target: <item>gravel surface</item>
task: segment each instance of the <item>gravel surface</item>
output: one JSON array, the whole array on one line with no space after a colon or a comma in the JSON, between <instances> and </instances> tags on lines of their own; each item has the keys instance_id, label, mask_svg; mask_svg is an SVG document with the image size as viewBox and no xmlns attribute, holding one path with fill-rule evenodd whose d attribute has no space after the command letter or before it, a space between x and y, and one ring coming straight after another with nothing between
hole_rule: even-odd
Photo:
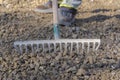
<instances>
[{"instance_id":1,"label":"gravel surface","mask_svg":"<svg viewBox=\"0 0 120 80\"><path fill-rule=\"evenodd\" d=\"M54 38L53 33L52 14L43 14L32 11L36 5L37 5L41 2L40 1L34 0L4 0L1 2L0 0L0 10L1 8L0 15L0 80L120 80L120 13L120 6L118 5L120 1L112 2L112 0L105 2L105 0L93 0L95 1L91 2L88 0L83 1L83 3L79 9L78 8L78 13L76 17L76 22L70 26L69 27L65 27L61 26L61 37L67 39L65 38L70 38L74 39L79 38L100 38L102 42L100 47L98 51L94 52L84 53L77 54L77 53L70 54L60 53L53 54L53 53L46 54L42 53L34 54L33 53L25 54L20 55L15 51L13 46L13 42L17 40L35 40L52 39ZM75 30L78 29L78 31Z\"/></svg>"}]
</instances>

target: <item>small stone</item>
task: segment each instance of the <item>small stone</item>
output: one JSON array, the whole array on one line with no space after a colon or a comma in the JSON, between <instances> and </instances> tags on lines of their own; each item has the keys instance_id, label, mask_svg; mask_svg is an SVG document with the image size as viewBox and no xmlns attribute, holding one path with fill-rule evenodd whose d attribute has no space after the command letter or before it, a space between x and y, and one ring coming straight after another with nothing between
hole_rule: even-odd
<instances>
[{"instance_id":1,"label":"small stone","mask_svg":"<svg viewBox=\"0 0 120 80\"><path fill-rule=\"evenodd\" d=\"M93 64L94 62L94 60L92 56L89 56L88 59L90 64Z\"/></svg>"},{"instance_id":2,"label":"small stone","mask_svg":"<svg viewBox=\"0 0 120 80\"><path fill-rule=\"evenodd\" d=\"M39 69L42 70L45 68L42 66L40 66Z\"/></svg>"},{"instance_id":3,"label":"small stone","mask_svg":"<svg viewBox=\"0 0 120 80\"><path fill-rule=\"evenodd\" d=\"M46 59L51 59L51 57L48 53L48 55L46 55Z\"/></svg>"},{"instance_id":4,"label":"small stone","mask_svg":"<svg viewBox=\"0 0 120 80\"><path fill-rule=\"evenodd\" d=\"M76 75L80 76L85 74L87 72L82 68L80 68L76 74Z\"/></svg>"},{"instance_id":5,"label":"small stone","mask_svg":"<svg viewBox=\"0 0 120 80\"><path fill-rule=\"evenodd\" d=\"M111 72L111 73L114 77L116 73L115 72Z\"/></svg>"},{"instance_id":6,"label":"small stone","mask_svg":"<svg viewBox=\"0 0 120 80\"><path fill-rule=\"evenodd\" d=\"M77 76L73 76L73 80L79 80Z\"/></svg>"},{"instance_id":7,"label":"small stone","mask_svg":"<svg viewBox=\"0 0 120 80\"><path fill-rule=\"evenodd\" d=\"M75 71L76 69L75 65L74 67L69 68L67 71L67 72L71 71Z\"/></svg>"},{"instance_id":8,"label":"small stone","mask_svg":"<svg viewBox=\"0 0 120 80\"><path fill-rule=\"evenodd\" d=\"M62 56L63 55L59 54L54 58L57 60L59 60Z\"/></svg>"},{"instance_id":9,"label":"small stone","mask_svg":"<svg viewBox=\"0 0 120 80\"><path fill-rule=\"evenodd\" d=\"M30 64L30 68L34 68L36 66L34 64Z\"/></svg>"},{"instance_id":10,"label":"small stone","mask_svg":"<svg viewBox=\"0 0 120 80\"><path fill-rule=\"evenodd\" d=\"M73 34L72 36L73 38L77 38L78 35L77 34Z\"/></svg>"},{"instance_id":11,"label":"small stone","mask_svg":"<svg viewBox=\"0 0 120 80\"><path fill-rule=\"evenodd\" d=\"M85 75L84 77L87 79L89 79L89 76Z\"/></svg>"},{"instance_id":12,"label":"small stone","mask_svg":"<svg viewBox=\"0 0 120 80\"><path fill-rule=\"evenodd\" d=\"M22 76L25 76L23 77L27 76L25 72L21 72Z\"/></svg>"},{"instance_id":13,"label":"small stone","mask_svg":"<svg viewBox=\"0 0 120 80\"><path fill-rule=\"evenodd\" d=\"M49 65L54 66L55 64L55 62L53 62Z\"/></svg>"},{"instance_id":14,"label":"small stone","mask_svg":"<svg viewBox=\"0 0 120 80\"><path fill-rule=\"evenodd\" d=\"M13 5L10 4L6 5L6 9L7 7L8 9L12 7L12 6Z\"/></svg>"},{"instance_id":15,"label":"small stone","mask_svg":"<svg viewBox=\"0 0 120 80\"><path fill-rule=\"evenodd\" d=\"M76 63L80 63L80 59L78 58L76 58L75 61Z\"/></svg>"},{"instance_id":16,"label":"small stone","mask_svg":"<svg viewBox=\"0 0 120 80\"><path fill-rule=\"evenodd\" d=\"M120 68L120 62L119 62L116 64L111 65L112 70L113 69L117 69Z\"/></svg>"}]
</instances>

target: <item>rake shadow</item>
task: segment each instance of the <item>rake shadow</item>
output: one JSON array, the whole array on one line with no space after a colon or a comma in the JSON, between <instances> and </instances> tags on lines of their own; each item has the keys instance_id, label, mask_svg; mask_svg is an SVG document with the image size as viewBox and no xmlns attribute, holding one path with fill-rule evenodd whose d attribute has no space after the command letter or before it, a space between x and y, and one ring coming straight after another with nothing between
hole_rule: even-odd
<instances>
[{"instance_id":1,"label":"rake shadow","mask_svg":"<svg viewBox=\"0 0 120 80\"><path fill-rule=\"evenodd\" d=\"M120 19L120 15L107 16L105 15L94 15L96 16L87 17L89 18L84 18L76 19L75 23L80 23L80 25L83 25L85 23L98 22L102 22L106 20L110 19L114 17L118 19Z\"/></svg>"},{"instance_id":2,"label":"rake shadow","mask_svg":"<svg viewBox=\"0 0 120 80\"><path fill-rule=\"evenodd\" d=\"M95 13L104 12L108 12L112 10L110 9L98 9L91 11L91 13Z\"/></svg>"}]
</instances>

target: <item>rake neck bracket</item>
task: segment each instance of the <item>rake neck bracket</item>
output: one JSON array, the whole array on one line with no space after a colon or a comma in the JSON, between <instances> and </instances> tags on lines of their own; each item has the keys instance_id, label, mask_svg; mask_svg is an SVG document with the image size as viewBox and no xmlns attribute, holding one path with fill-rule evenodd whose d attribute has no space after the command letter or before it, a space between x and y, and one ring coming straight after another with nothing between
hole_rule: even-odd
<instances>
[{"instance_id":1,"label":"rake neck bracket","mask_svg":"<svg viewBox=\"0 0 120 80\"><path fill-rule=\"evenodd\" d=\"M55 40L58 39L60 39L60 32L59 25L55 24L54 25L54 36Z\"/></svg>"}]
</instances>

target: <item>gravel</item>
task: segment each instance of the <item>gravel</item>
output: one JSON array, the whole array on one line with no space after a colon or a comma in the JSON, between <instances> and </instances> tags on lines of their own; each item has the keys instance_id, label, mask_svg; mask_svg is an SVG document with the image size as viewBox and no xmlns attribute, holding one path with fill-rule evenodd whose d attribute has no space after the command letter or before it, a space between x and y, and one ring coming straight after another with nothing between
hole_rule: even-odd
<instances>
[{"instance_id":1,"label":"gravel","mask_svg":"<svg viewBox=\"0 0 120 80\"><path fill-rule=\"evenodd\" d=\"M35 54L31 53L25 54L20 55L15 51L13 46L13 42L17 40L30 40L53 39L53 26L51 20L52 22L52 14L45 14L37 13L32 11L28 11L25 7L24 9L20 7L21 6L20 2L17 0L11 0L11 1L6 2L6 5L10 4L13 5L19 6L18 8L13 9L12 10L10 6L6 8L2 5L0 6L1 10L0 15L0 80L56 80L109 80L119 80L120 78L120 23L120 18L118 10L113 11L111 10L107 10L110 12L100 12L92 13L92 9L89 9L88 12L80 12L76 17L77 19L75 23L69 27L65 27L61 26L61 37L64 38L70 38L74 39L79 38L100 38L102 42L100 47L98 51L94 52L84 53L79 54L75 53L70 54L60 53L55 54L51 53L47 54L41 53ZM82 5L83 8L86 5ZM31 7L32 7L36 5L32 5ZM13 4L12 1L15 3ZM89 3L91 4L95 3L93 2L94 3ZM15 5L18 4L19 2L19 5ZM96 11L96 8L92 8L95 9ZM87 10L86 7L85 10Z\"/></svg>"}]
</instances>

